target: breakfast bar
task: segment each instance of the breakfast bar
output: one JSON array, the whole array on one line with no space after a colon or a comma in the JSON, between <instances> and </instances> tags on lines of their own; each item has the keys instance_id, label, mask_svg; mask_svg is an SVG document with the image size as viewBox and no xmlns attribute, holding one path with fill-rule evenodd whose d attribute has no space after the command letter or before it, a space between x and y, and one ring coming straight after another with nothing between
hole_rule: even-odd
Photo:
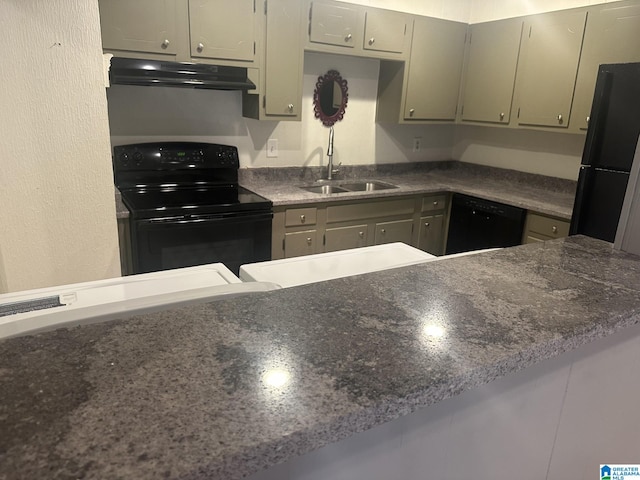
<instances>
[{"instance_id":1,"label":"breakfast bar","mask_svg":"<svg viewBox=\"0 0 640 480\"><path fill-rule=\"evenodd\" d=\"M575 352L618 335L635 338L640 315L640 257L613 250L611 244L581 236L261 293L111 321L0 341L0 478L127 478L234 479L265 472L325 446L433 408L454 398ZM289 478L287 473L270 478Z\"/></svg>"}]
</instances>

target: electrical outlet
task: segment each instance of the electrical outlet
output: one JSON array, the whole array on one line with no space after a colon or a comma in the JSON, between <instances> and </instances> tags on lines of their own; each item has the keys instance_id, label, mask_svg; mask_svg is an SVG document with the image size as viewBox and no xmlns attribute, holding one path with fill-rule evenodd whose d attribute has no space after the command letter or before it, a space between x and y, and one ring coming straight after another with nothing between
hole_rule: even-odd
<instances>
[{"instance_id":1,"label":"electrical outlet","mask_svg":"<svg viewBox=\"0 0 640 480\"><path fill-rule=\"evenodd\" d=\"M269 139L267 143L267 157L272 158L278 157L278 140L276 139Z\"/></svg>"},{"instance_id":2,"label":"electrical outlet","mask_svg":"<svg viewBox=\"0 0 640 480\"><path fill-rule=\"evenodd\" d=\"M415 152L419 152L421 149L421 137L414 137L413 142L413 146L412 151Z\"/></svg>"}]
</instances>

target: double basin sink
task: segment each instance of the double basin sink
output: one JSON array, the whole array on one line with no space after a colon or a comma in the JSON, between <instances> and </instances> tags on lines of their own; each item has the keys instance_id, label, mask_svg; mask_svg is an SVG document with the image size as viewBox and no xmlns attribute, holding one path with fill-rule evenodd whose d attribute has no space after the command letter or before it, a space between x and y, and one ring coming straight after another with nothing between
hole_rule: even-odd
<instances>
[{"instance_id":1,"label":"double basin sink","mask_svg":"<svg viewBox=\"0 0 640 480\"><path fill-rule=\"evenodd\" d=\"M307 186L301 186L300 188L312 193L323 194L335 194L353 192L362 192L377 191L398 188L397 186L379 181L365 181L361 182L348 182L337 184L331 184Z\"/></svg>"}]
</instances>

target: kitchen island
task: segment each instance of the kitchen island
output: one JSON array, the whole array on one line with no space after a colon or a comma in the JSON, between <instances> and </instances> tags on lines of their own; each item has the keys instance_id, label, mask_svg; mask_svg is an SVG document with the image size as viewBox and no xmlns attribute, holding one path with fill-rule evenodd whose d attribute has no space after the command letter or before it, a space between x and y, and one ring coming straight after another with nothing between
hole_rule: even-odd
<instances>
[{"instance_id":1,"label":"kitchen island","mask_svg":"<svg viewBox=\"0 0 640 480\"><path fill-rule=\"evenodd\" d=\"M619 335L635 337L640 315L640 257L613 250L610 244L582 236L506 249L210 303L1 341L0 355L0 478L129 478L234 479L246 476L383 424L433 409L465 394L534 368L555 357L559 358ZM637 424L637 417L628 419L631 433ZM620 388L625 379L611 378Z\"/></svg>"}]
</instances>

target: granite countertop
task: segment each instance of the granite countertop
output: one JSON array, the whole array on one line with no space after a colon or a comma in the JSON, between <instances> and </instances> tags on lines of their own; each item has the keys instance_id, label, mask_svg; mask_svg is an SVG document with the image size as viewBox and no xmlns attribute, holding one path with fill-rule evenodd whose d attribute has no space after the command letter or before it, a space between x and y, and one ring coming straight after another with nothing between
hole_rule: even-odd
<instances>
[{"instance_id":1,"label":"granite countertop","mask_svg":"<svg viewBox=\"0 0 640 480\"><path fill-rule=\"evenodd\" d=\"M565 219L571 218L576 186L576 182L557 178L452 161L448 162L425 162L413 164L396 164L360 166L342 166L340 177L330 183L338 184L354 180L377 180L393 184L398 188L369 192L352 192L326 195L311 193L298 187L317 184L316 179L322 178L323 170L319 168L261 168L240 170L240 181L241 185L272 201L275 206L318 203L369 198L382 198L406 195L445 192L457 192L507 204ZM118 193L116 197L117 218L127 218L129 214Z\"/></svg>"},{"instance_id":2,"label":"granite countertop","mask_svg":"<svg viewBox=\"0 0 640 480\"><path fill-rule=\"evenodd\" d=\"M321 171L306 173L300 168L250 169L241 170L241 181L243 186L271 200L275 206L282 206L307 203L315 203L370 198L381 198L406 195L445 192L456 192L511 205L566 219L571 218L576 186L576 182L557 178L458 162L428 162L423 164L371 166L342 167L341 177L329 183L338 184L352 181L377 180L393 184L398 188L368 192L353 192L334 194L318 194L305 191L299 186L318 184L312 179L321 177Z\"/></svg>"},{"instance_id":3,"label":"granite countertop","mask_svg":"<svg viewBox=\"0 0 640 480\"><path fill-rule=\"evenodd\" d=\"M243 297L1 341L0 350L0 479L37 478L235 479L344 438L610 334L640 321L640 257L614 250L609 243L580 236L533 244ZM434 325L441 328L441 338L428 335Z\"/></svg>"}]
</instances>

